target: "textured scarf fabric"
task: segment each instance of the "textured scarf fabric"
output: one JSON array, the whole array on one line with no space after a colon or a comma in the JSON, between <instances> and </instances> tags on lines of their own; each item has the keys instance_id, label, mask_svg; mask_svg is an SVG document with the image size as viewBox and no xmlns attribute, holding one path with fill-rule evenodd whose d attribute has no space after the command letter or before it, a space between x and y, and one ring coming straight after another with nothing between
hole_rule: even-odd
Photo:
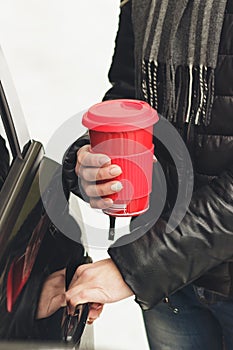
<instances>
[{"instance_id":1,"label":"textured scarf fabric","mask_svg":"<svg viewBox=\"0 0 233 350\"><path fill-rule=\"evenodd\" d=\"M139 73L137 83L141 86L143 93L143 98L156 108L162 105L162 114L172 121L176 121L178 111L182 107L182 119L187 122L194 120L196 125L200 123L209 124L214 94L214 73L217 63L218 51L226 4L227 0L132 0L132 19L134 27L135 39L136 68ZM163 101L158 101L158 72L162 73Z\"/></svg>"}]
</instances>

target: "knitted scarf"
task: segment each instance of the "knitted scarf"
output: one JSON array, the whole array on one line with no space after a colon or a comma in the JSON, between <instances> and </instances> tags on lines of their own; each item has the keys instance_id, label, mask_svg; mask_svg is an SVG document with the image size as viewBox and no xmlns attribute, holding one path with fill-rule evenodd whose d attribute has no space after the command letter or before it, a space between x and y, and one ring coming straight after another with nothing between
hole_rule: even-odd
<instances>
[{"instance_id":1,"label":"knitted scarf","mask_svg":"<svg viewBox=\"0 0 233 350\"><path fill-rule=\"evenodd\" d=\"M138 72L137 83L143 93L142 97L157 109L158 105L162 105L161 113L171 121L176 121L178 113L182 107L182 119L187 122L193 121L198 125L202 121L205 125L209 125L214 95L214 82L215 70L217 63L218 51L226 4L227 0L132 0L132 20L134 28L135 41L136 71ZM163 91L163 101L158 100L158 81L162 81Z\"/></svg>"}]
</instances>

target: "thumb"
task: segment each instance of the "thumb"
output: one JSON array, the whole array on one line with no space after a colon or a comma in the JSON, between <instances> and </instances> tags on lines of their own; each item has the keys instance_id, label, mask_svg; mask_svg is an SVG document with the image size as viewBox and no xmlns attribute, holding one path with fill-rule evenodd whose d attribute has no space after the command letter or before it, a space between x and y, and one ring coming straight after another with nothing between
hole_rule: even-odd
<instances>
[{"instance_id":1,"label":"thumb","mask_svg":"<svg viewBox=\"0 0 233 350\"><path fill-rule=\"evenodd\" d=\"M67 305L66 302L65 294L63 293L61 294L59 294L53 298L50 305L49 312L50 315L57 311L59 308L64 307Z\"/></svg>"},{"instance_id":2,"label":"thumb","mask_svg":"<svg viewBox=\"0 0 233 350\"><path fill-rule=\"evenodd\" d=\"M37 312L37 319L47 318L53 314L59 309L66 306L66 298L64 292L63 294L59 294L53 297L50 301L48 306L44 305L39 305Z\"/></svg>"}]
</instances>

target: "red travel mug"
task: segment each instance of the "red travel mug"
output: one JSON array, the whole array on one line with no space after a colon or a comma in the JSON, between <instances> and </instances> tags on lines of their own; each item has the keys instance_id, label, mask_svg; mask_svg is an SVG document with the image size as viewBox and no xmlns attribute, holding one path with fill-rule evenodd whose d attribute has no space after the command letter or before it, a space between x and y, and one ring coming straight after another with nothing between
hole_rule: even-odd
<instances>
[{"instance_id":1,"label":"red travel mug","mask_svg":"<svg viewBox=\"0 0 233 350\"><path fill-rule=\"evenodd\" d=\"M122 174L113 179L122 182L123 189L117 193L109 196L114 202L110 208L104 210L105 213L114 216L136 216L146 211L149 206L149 198L152 188L152 177L154 146L152 141L153 139L153 125L159 120L157 112L148 103L138 100L119 99L115 100L105 101L92 106L83 117L82 123L89 129L91 149L92 153L101 153L105 154L111 158L111 163L121 166Z\"/></svg>"}]
</instances>

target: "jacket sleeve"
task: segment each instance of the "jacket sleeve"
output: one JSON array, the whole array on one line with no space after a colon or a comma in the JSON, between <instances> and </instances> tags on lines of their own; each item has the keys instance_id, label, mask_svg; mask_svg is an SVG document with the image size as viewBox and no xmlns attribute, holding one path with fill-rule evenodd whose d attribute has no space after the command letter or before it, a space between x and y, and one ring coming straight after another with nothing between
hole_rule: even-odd
<instances>
[{"instance_id":1,"label":"jacket sleeve","mask_svg":"<svg viewBox=\"0 0 233 350\"><path fill-rule=\"evenodd\" d=\"M103 100L107 100L123 98L135 98L135 75L134 52L134 45L133 30L131 16L131 0L121 8L119 23L119 27L116 38L115 43L115 48L111 65L108 76L109 80L112 85L112 87L104 96Z\"/></svg>"},{"instance_id":2,"label":"jacket sleeve","mask_svg":"<svg viewBox=\"0 0 233 350\"><path fill-rule=\"evenodd\" d=\"M195 192L185 216L180 224L170 233L166 233L166 227L168 218L160 218L148 232L143 235L138 239L131 243L116 247L112 246L109 250L109 254L118 267L126 282L134 292L137 301L144 310L152 307L163 299L199 277L212 268L233 257L233 165L228 170L208 185Z\"/></svg>"},{"instance_id":3,"label":"jacket sleeve","mask_svg":"<svg viewBox=\"0 0 233 350\"><path fill-rule=\"evenodd\" d=\"M62 181L65 194L66 193L72 192L73 193L81 198L86 200L87 201L88 201L86 197L84 196L84 192L79 185L79 180L75 172L75 168L77 160L77 153L80 148L85 145L90 143L89 135L88 131L83 135L70 146L65 153L63 158L62 175Z\"/></svg>"}]
</instances>

